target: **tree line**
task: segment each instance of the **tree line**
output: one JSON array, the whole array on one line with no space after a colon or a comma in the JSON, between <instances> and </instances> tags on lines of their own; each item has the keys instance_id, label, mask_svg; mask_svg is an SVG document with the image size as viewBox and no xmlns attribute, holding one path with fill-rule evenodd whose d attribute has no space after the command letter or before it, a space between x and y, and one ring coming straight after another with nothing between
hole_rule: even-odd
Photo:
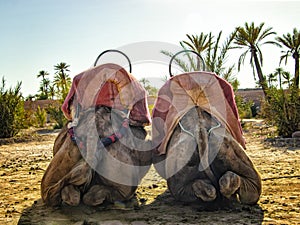
<instances>
[{"instance_id":1,"label":"tree line","mask_svg":"<svg viewBox=\"0 0 300 225\"><path fill-rule=\"evenodd\" d=\"M264 93L265 99L260 115L264 117L271 124L277 126L279 135L288 137L295 131L300 129L300 109L299 86L299 65L300 43L300 31L294 28L293 31L282 36L276 36L277 34L272 27L265 28L265 24L262 23L256 26L254 23L246 23L242 26L237 27L226 39L223 44L221 42L222 30L215 38L211 32L207 34L202 32L198 35L194 35L186 34L187 39L179 42L183 49L195 51L200 56L206 66L206 70L214 72L231 83L234 89L237 90L239 83L233 73L236 65L227 66L225 65L229 52L235 49L244 49L238 60L237 65L239 72L248 55L250 58L250 64L253 69L254 79L258 79L258 85ZM293 58L295 67L293 77L289 72L285 71L281 68L274 68L274 73L267 75L263 73L263 54L261 48L262 45L272 45L284 49L279 60L279 65L284 62L286 64L289 58ZM201 64L199 58L196 60L188 55L188 63L179 58L175 59L176 64L185 71L200 70ZM162 50L162 53L170 57L174 57L174 53ZM283 90L283 83L288 85L287 90ZM279 80L279 90L276 84Z\"/></svg>"},{"instance_id":2,"label":"tree line","mask_svg":"<svg viewBox=\"0 0 300 225\"><path fill-rule=\"evenodd\" d=\"M207 34L202 32L196 35L186 34L187 39L179 42L183 49L192 50L199 54L204 60L207 72L208 71L214 72L229 81L235 87L237 87L238 82L234 76L235 65L227 66L225 64L230 51L234 49L243 49L244 51L240 56L237 63L238 72L245 63L245 59L248 55L250 58L250 64L253 69L253 74L255 79L258 79L258 84L262 89L266 97L268 97L267 91L269 87L267 80L270 79L269 76L264 74L262 70L263 64L263 54L261 48L262 45L273 45L280 48L284 48L283 53L279 60L279 66L283 61L286 65L288 59L292 57L295 65L295 69L293 78L285 76L295 88L299 89L299 64L300 42L300 31L295 28L293 29L292 33L284 34L282 37L274 35L278 34L271 27L264 29L265 24L263 23L256 26L253 22L249 24L246 22L244 26L237 27L226 39L222 44L221 41L222 32L221 30L215 38L211 32ZM201 65L198 61L196 62L190 57L188 65L179 59L175 59L176 64L185 71L197 70L201 69ZM174 56L173 53L162 50L162 53L170 57ZM272 73L271 78L276 78Z\"/></svg>"},{"instance_id":3,"label":"tree line","mask_svg":"<svg viewBox=\"0 0 300 225\"><path fill-rule=\"evenodd\" d=\"M292 132L300 128L299 74L300 35L300 31L295 28L291 32L279 37L272 27L265 28L264 22L258 25L246 22L243 26L236 27L232 33L221 43L222 30L215 37L211 32L207 34L201 32L198 34L186 34L187 39L179 42L183 49L192 50L196 52L201 56L205 63L207 71L214 72L230 82L235 90L237 90L239 83L234 74L235 64L228 66L226 63L230 51L237 49L243 49L244 51L240 56L237 63L238 72L244 64L247 56L250 56L250 65L252 66L254 78L258 79L258 86L262 88L265 96L265 101L262 116L266 117L267 121L277 126L279 135L286 136L290 136ZM63 100L66 96L72 83L68 73L70 65L66 63L62 62L54 66L55 73L52 81L48 78L49 72L42 70L35 76L42 79L39 88L38 94L28 96L27 99L56 99ZM295 69L293 75L281 68L274 68L274 73L267 75L263 73L263 53L261 49L261 45L272 45L283 49L279 62L286 64L291 57L294 61ZM11 123L15 124L14 118L18 118L7 114L12 113L20 113L22 110L15 111L8 108L9 98L17 99L17 102L23 101L20 91L22 83L18 83L15 89L5 89L5 82L3 77L2 87L0 89L0 111L3 122L6 118L10 118ZM175 59L175 63L185 71L200 70L202 65L199 59L188 56L189 64L178 58ZM145 77L141 81L144 87L148 89L148 92L154 93L158 90L153 89ZM161 52L171 58L175 54L162 50ZM10 135L2 135L0 130L0 137L7 136L13 136L17 132L6 132ZM287 85L287 90L283 91L283 85ZM14 129L19 126L13 125Z\"/></svg>"},{"instance_id":4,"label":"tree line","mask_svg":"<svg viewBox=\"0 0 300 225\"><path fill-rule=\"evenodd\" d=\"M41 83L40 81L39 93L35 95L31 95L26 98L31 99L35 97L39 100L52 99L56 98L57 99L64 99L66 96L68 92L71 85L71 79L68 73L70 71L69 68L71 66L64 62L62 62L55 65L54 66L54 70L56 71L54 75L54 78L52 82L51 81L48 77L50 75L48 71L42 70L37 74L37 78L42 78Z\"/></svg>"}]
</instances>

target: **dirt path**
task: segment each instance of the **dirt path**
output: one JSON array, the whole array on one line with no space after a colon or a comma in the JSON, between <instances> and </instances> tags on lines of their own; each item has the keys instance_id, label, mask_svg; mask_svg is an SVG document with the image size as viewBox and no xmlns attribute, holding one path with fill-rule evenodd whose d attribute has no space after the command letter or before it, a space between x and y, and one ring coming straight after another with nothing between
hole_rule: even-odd
<instances>
[{"instance_id":1,"label":"dirt path","mask_svg":"<svg viewBox=\"0 0 300 225\"><path fill-rule=\"evenodd\" d=\"M5 145L0 146L0 224L38 224L111 224L115 225L128 224L137 225L168 224L172 225L179 224L300 224L300 146L284 147L273 147L262 142L270 130L262 130L260 122L247 122L249 128L245 133L247 141L247 152L263 177L263 191L259 203L254 206L235 204L225 204L221 206L203 205L189 205L176 202L172 197L167 189L166 183L152 168L146 176L137 191L136 198L126 203L118 203L104 207L69 207L65 206L53 209L44 206L40 199L40 183L43 173L51 159L53 142L56 134L43 136L43 141L36 141Z\"/></svg>"}]
</instances>

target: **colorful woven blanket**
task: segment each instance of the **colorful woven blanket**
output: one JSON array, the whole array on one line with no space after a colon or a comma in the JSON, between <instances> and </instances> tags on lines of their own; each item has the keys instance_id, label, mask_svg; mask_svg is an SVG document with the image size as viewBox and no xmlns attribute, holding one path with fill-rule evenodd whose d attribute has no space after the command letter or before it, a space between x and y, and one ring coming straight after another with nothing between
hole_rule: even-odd
<instances>
[{"instance_id":1,"label":"colorful woven blanket","mask_svg":"<svg viewBox=\"0 0 300 225\"><path fill-rule=\"evenodd\" d=\"M131 125L142 126L148 125L151 123L151 119L147 104L146 91L138 81L129 73L123 68L115 64L104 64L85 71L75 76L73 80L71 88L62 106L62 110L67 119L72 120L71 111L70 106L78 104L80 105L81 110L86 110L91 107L102 106L106 106L123 111L130 110L129 119Z\"/></svg>"}]
</instances>

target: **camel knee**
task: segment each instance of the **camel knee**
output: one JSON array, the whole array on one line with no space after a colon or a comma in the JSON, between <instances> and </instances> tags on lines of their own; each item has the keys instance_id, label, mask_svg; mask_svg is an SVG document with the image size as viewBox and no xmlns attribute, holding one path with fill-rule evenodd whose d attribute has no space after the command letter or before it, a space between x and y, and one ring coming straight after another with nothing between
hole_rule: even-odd
<instances>
[{"instance_id":1,"label":"camel knee","mask_svg":"<svg viewBox=\"0 0 300 225\"><path fill-rule=\"evenodd\" d=\"M241 183L241 179L240 176L230 171L227 171L219 180L220 191L223 196L229 199L231 198L231 196L235 194L240 187Z\"/></svg>"},{"instance_id":2,"label":"camel knee","mask_svg":"<svg viewBox=\"0 0 300 225\"><path fill-rule=\"evenodd\" d=\"M108 197L109 199L110 192L108 188L103 185L93 185L83 197L83 203L87 205L94 206L102 204Z\"/></svg>"},{"instance_id":3,"label":"camel knee","mask_svg":"<svg viewBox=\"0 0 300 225\"><path fill-rule=\"evenodd\" d=\"M193 190L197 198L198 198L204 201L212 201L216 199L217 195L215 187L207 181L203 180L196 180L192 185Z\"/></svg>"},{"instance_id":4,"label":"camel knee","mask_svg":"<svg viewBox=\"0 0 300 225\"><path fill-rule=\"evenodd\" d=\"M72 185L67 185L62 189L61 194L62 201L67 204L72 206L76 206L79 205L80 201L80 192L77 188Z\"/></svg>"},{"instance_id":5,"label":"camel knee","mask_svg":"<svg viewBox=\"0 0 300 225\"><path fill-rule=\"evenodd\" d=\"M219 180L220 191L223 196L229 199L233 196L237 194L240 202L246 204L256 204L259 199L261 192L261 184L260 179L258 176L257 179L252 179L248 177L242 177L230 171L227 171Z\"/></svg>"},{"instance_id":6,"label":"camel knee","mask_svg":"<svg viewBox=\"0 0 300 225\"><path fill-rule=\"evenodd\" d=\"M245 204L256 204L258 201L260 197L262 188L260 180L256 180L244 178L242 178L241 182L241 186L238 192L240 201L241 202Z\"/></svg>"},{"instance_id":7,"label":"camel knee","mask_svg":"<svg viewBox=\"0 0 300 225\"><path fill-rule=\"evenodd\" d=\"M75 166L69 173L68 176L69 176L68 183L78 186L85 184L89 184L92 179L92 170L89 165L85 162L84 161L80 161L80 163Z\"/></svg>"}]
</instances>

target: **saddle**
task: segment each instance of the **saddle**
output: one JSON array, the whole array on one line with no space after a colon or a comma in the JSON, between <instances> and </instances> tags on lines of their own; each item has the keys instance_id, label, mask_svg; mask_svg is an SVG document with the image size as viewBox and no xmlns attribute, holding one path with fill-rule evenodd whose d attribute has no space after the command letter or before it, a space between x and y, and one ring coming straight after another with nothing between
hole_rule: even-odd
<instances>
[{"instance_id":1,"label":"saddle","mask_svg":"<svg viewBox=\"0 0 300 225\"><path fill-rule=\"evenodd\" d=\"M158 146L157 151L158 154L165 154L168 142L176 126L182 117L191 109L196 106L201 108L213 116L225 127L244 149L246 148L241 125L240 125L238 112L234 97L232 86L225 80L214 73L202 71L184 73L172 77L159 89L157 101L154 106L152 117L152 129L153 139L155 146Z\"/></svg>"},{"instance_id":2,"label":"saddle","mask_svg":"<svg viewBox=\"0 0 300 225\"><path fill-rule=\"evenodd\" d=\"M94 67L79 74L74 77L71 88L62 106L62 110L66 118L70 120L74 119L71 112L71 106L75 107L75 109L80 108L80 110L84 111L92 107L105 106L122 111L129 112L129 124L137 126L143 126L151 124L151 119L147 104L146 91L133 75L132 75L119 65L108 63L110 64L105 64Z\"/></svg>"}]
</instances>

